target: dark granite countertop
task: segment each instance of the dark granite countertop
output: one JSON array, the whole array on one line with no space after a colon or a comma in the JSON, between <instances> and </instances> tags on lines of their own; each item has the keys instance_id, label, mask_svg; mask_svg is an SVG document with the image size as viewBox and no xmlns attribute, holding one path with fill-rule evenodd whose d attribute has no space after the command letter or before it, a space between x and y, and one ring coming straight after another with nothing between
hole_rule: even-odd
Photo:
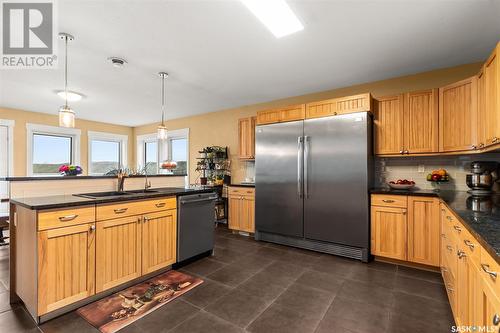
<instances>
[{"instance_id":1,"label":"dark granite countertop","mask_svg":"<svg viewBox=\"0 0 500 333\"><path fill-rule=\"evenodd\" d=\"M24 177L25 176L17 177L0 177L0 181L26 181L49 180L58 180L93 179L114 178L118 177L115 175L104 175L100 176L34 176L28 177L30 176ZM182 177L187 176L186 174L182 175L164 174L157 174L153 175L149 175L146 177ZM145 177L145 175L129 175L128 178L138 178Z\"/></svg>"},{"instance_id":2,"label":"dark granite countertop","mask_svg":"<svg viewBox=\"0 0 500 333\"><path fill-rule=\"evenodd\" d=\"M397 191L385 189L374 189L369 192L375 194L410 195L439 197L460 219L471 234L473 234L481 244L496 261L500 264L500 194L494 194L490 196L482 197L473 197L465 191L442 191L436 192L427 190Z\"/></svg>"},{"instance_id":3,"label":"dark granite countertop","mask_svg":"<svg viewBox=\"0 0 500 333\"><path fill-rule=\"evenodd\" d=\"M229 186L234 187L246 187L255 188L255 184L243 183L235 183L237 184L232 184Z\"/></svg>"},{"instance_id":4,"label":"dark granite countertop","mask_svg":"<svg viewBox=\"0 0 500 333\"><path fill-rule=\"evenodd\" d=\"M213 189L203 188L178 188L169 187L165 188L152 188L158 192L136 193L124 196L123 195L100 198L95 199L76 196L74 195L61 195L41 197L17 198L11 199L10 203L22 206L29 209L38 210L58 208L91 205L116 202L140 200L169 196L180 196L190 194L208 193L214 191Z\"/></svg>"}]
</instances>

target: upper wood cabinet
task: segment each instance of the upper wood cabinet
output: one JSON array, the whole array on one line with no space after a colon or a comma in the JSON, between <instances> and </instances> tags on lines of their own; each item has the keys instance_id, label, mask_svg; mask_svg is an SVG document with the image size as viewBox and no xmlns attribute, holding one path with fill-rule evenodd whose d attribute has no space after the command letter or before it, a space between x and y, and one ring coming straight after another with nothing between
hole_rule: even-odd
<instances>
[{"instance_id":1,"label":"upper wood cabinet","mask_svg":"<svg viewBox=\"0 0 500 333\"><path fill-rule=\"evenodd\" d=\"M486 111L486 101L485 80L485 76L482 68L478 75L477 84L477 97L478 101L477 112L477 136L478 148L481 149L487 146L489 134L488 131L490 131L491 127L488 121L488 115Z\"/></svg>"},{"instance_id":2,"label":"upper wood cabinet","mask_svg":"<svg viewBox=\"0 0 500 333\"><path fill-rule=\"evenodd\" d=\"M404 138L404 146L407 154L433 153L438 151L438 121L439 117L438 108L438 89L431 89L422 91L406 93L404 107L404 129L405 133Z\"/></svg>"},{"instance_id":3,"label":"upper wood cabinet","mask_svg":"<svg viewBox=\"0 0 500 333\"><path fill-rule=\"evenodd\" d=\"M483 70L484 80L485 107L486 121L486 145L500 143L500 70L500 66L498 58L500 51L500 42L485 63Z\"/></svg>"},{"instance_id":4,"label":"upper wood cabinet","mask_svg":"<svg viewBox=\"0 0 500 333\"><path fill-rule=\"evenodd\" d=\"M477 136L478 126L478 115L477 110L478 102L477 76L476 76L439 88L439 138L440 152L448 152L474 150L478 148Z\"/></svg>"},{"instance_id":5,"label":"upper wood cabinet","mask_svg":"<svg viewBox=\"0 0 500 333\"><path fill-rule=\"evenodd\" d=\"M141 227L142 218L135 216L121 218L98 222L96 233L96 292L100 292L141 276L141 246L142 242L141 231Z\"/></svg>"},{"instance_id":6,"label":"upper wood cabinet","mask_svg":"<svg viewBox=\"0 0 500 333\"><path fill-rule=\"evenodd\" d=\"M239 140L239 159L255 159L255 131L256 117L249 117L247 118L243 118L238 120Z\"/></svg>"},{"instance_id":7,"label":"upper wood cabinet","mask_svg":"<svg viewBox=\"0 0 500 333\"><path fill-rule=\"evenodd\" d=\"M417 154L434 153L438 151L438 121L439 117L438 108L438 89L432 89L423 91L411 92L394 96L377 98L374 104L375 128L374 132L375 138L375 154L384 155L411 154Z\"/></svg>"},{"instance_id":8,"label":"upper wood cabinet","mask_svg":"<svg viewBox=\"0 0 500 333\"><path fill-rule=\"evenodd\" d=\"M299 104L277 109L262 111L257 112L257 123L258 125L290 121L301 120L305 119L305 104Z\"/></svg>"},{"instance_id":9,"label":"upper wood cabinet","mask_svg":"<svg viewBox=\"0 0 500 333\"><path fill-rule=\"evenodd\" d=\"M375 154L402 154L404 150L404 143L403 139L404 133L404 94L394 96L378 98L374 103L374 144Z\"/></svg>"},{"instance_id":10,"label":"upper wood cabinet","mask_svg":"<svg viewBox=\"0 0 500 333\"><path fill-rule=\"evenodd\" d=\"M95 224L83 224L53 229L38 232L38 314L42 315L67 305L86 298L94 294L95 290L94 282L95 278Z\"/></svg>"},{"instance_id":11,"label":"upper wood cabinet","mask_svg":"<svg viewBox=\"0 0 500 333\"><path fill-rule=\"evenodd\" d=\"M316 118L328 116L333 116L333 115L367 111L371 111L371 106L372 102L370 93L366 93L362 94L332 99L310 103L306 104L306 111L305 118Z\"/></svg>"},{"instance_id":12,"label":"upper wood cabinet","mask_svg":"<svg viewBox=\"0 0 500 333\"><path fill-rule=\"evenodd\" d=\"M439 198L408 196L408 261L434 266L439 266L440 262L439 249L440 251L440 221Z\"/></svg>"}]
</instances>

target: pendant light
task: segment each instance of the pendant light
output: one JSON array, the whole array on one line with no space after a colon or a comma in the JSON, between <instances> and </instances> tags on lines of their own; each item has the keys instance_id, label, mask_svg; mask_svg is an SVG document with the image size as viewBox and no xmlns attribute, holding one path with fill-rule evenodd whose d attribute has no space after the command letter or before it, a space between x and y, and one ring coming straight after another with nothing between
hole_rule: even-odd
<instances>
[{"instance_id":1,"label":"pendant light","mask_svg":"<svg viewBox=\"0 0 500 333\"><path fill-rule=\"evenodd\" d=\"M59 126L64 127L71 128L75 128L75 114L73 110L69 107L68 102L68 88L67 90L68 82L68 41L72 41L75 39L72 35L65 33L60 33L58 37L65 42L65 66L64 70L65 84L64 93L65 91L65 105L61 106L59 110Z\"/></svg>"},{"instance_id":2,"label":"pendant light","mask_svg":"<svg viewBox=\"0 0 500 333\"><path fill-rule=\"evenodd\" d=\"M161 87L162 109L161 125L158 126L157 135L158 139L161 140L166 140L167 138L167 129L165 125L165 80L168 76L168 73L164 72L159 72L158 74L160 77L162 81Z\"/></svg>"}]
</instances>

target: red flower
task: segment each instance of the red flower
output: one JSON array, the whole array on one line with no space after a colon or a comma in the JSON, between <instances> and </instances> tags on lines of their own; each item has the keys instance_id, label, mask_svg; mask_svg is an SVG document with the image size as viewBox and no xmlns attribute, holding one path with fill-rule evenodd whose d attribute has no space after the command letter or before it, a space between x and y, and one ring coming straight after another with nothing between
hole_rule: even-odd
<instances>
[{"instance_id":1,"label":"red flower","mask_svg":"<svg viewBox=\"0 0 500 333\"><path fill-rule=\"evenodd\" d=\"M69 166L67 165L63 165L59 167L59 172L65 172L69 170Z\"/></svg>"}]
</instances>

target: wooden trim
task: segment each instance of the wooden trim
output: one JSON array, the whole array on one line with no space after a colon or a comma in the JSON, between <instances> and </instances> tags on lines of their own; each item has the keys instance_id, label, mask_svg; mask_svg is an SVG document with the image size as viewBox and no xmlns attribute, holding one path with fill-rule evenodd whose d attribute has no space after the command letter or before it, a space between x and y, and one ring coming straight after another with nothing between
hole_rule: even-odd
<instances>
[{"instance_id":1,"label":"wooden trim","mask_svg":"<svg viewBox=\"0 0 500 333\"><path fill-rule=\"evenodd\" d=\"M434 272L438 272L440 271L439 267L430 266L428 265L410 262L396 259L389 258L378 256L374 256L374 260L378 262L382 262L387 263L394 264L407 267L430 271Z\"/></svg>"}]
</instances>

